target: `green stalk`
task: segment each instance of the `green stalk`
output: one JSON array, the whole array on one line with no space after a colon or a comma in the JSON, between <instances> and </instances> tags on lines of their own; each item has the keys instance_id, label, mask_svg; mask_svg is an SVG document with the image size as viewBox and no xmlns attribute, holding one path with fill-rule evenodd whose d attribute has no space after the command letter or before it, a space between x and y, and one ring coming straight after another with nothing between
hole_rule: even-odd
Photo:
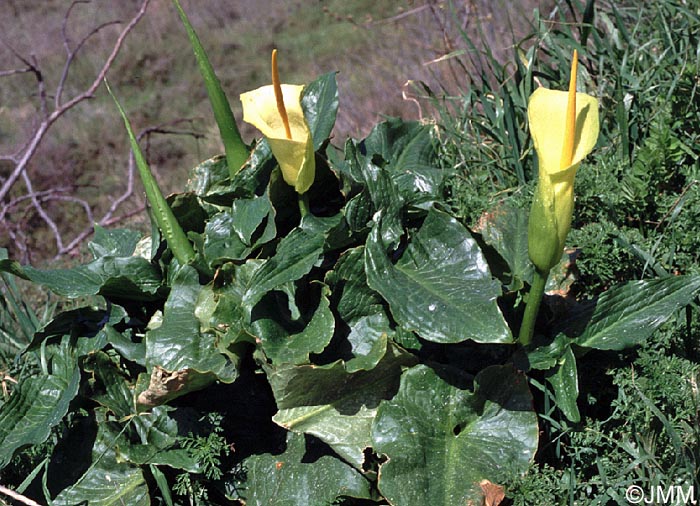
<instances>
[{"instance_id":1,"label":"green stalk","mask_svg":"<svg viewBox=\"0 0 700 506\"><path fill-rule=\"evenodd\" d=\"M298 202L300 213L302 218L310 213L310 209L308 196L307 192L302 194L297 194L298 198Z\"/></svg>"},{"instance_id":2,"label":"green stalk","mask_svg":"<svg viewBox=\"0 0 700 506\"><path fill-rule=\"evenodd\" d=\"M173 254L180 264L184 265L191 262L195 256L194 250L185 233L179 224L162 193L141 151L129 121L124 110L114 95L106 80L105 83L107 89L115 103L124 122L130 141L131 146L142 183L144 187L147 199L152 208L156 222Z\"/></svg>"},{"instance_id":3,"label":"green stalk","mask_svg":"<svg viewBox=\"0 0 700 506\"><path fill-rule=\"evenodd\" d=\"M182 8L178 0L172 0L178 11L180 18L185 28L202 75L215 118L218 126L225 151L229 173L232 179L248 158L248 150L240 135L230 104L226 96L203 47L186 14Z\"/></svg>"},{"instance_id":4,"label":"green stalk","mask_svg":"<svg viewBox=\"0 0 700 506\"><path fill-rule=\"evenodd\" d=\"M549 273L549 270L543 273L536 269L534 275L532 284L528 296L524 315L519 334L519 341L523 346L527 346L531 343L534 333L534 329Z\"/></svg>"}]
</instances>

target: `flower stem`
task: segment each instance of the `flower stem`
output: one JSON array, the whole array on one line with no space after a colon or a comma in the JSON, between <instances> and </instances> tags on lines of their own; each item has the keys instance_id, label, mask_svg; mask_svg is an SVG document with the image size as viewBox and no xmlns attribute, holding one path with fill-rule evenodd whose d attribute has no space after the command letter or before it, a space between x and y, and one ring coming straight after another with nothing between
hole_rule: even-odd
<instances>
[{"instance_id":1,"label":"flower stem","mask_svg":"<svg viewBox=\"0 0 700 506\"><path fill-rule=\"evenodd\" d=\"M300 213L302 218L310 213L309 198L307 192L302 194L298 194L298 202Z\"/></svg>"},{"instance_id":2,"label":"flower stem","mask_svg":"<svg viewBox=\"0 0 700 506\"><path fill-rule=\"evenodd\" d=\"M519 341L523 346L527 346L531 343L534 333L534 329L541 302L543 297L546 283L550 271L542 272L536 269L534 275L533 282L529 291L524 315L520 330Z\"/></svg>"}]
</instances>

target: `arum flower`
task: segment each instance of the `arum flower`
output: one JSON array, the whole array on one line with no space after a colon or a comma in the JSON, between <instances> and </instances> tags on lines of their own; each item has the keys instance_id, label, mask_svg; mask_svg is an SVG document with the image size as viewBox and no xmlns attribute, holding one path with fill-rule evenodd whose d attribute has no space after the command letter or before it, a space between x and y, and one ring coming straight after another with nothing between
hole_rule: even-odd
<instances>
[{"instance_id":1,"label":"arum flower","mask_svg":"<svg viewBox=\"0 0 700 506\"><path fill-rule=\"evenodd\" d=\"M294 188L300 195L305 193L313 183L315 175L315 162L312 136L301 105L301 97L303 86L280 84L277 66L276 50L272 52L272 84L243 94L240 97L243 107L243 120L259 129L267 139L274 155L280 166L285 182Z\"/></svg>"},{"instance_id":2,"label":"arum flower","mask_svg":"<svg viewBox=\"0 0 700 506\"><path fill-rule=\"evenodd\" d=\"M591 152L597 141L599 131L598 102L593 96L576 92L577 54L573 53L569 92L539 88L531 95L528 105L529 126L538 158L538 184L529 219L529 256L540 273L546 273L559 262L571 224L574 199L574 179L581 161Z\"/></svg>"}]
</instances>

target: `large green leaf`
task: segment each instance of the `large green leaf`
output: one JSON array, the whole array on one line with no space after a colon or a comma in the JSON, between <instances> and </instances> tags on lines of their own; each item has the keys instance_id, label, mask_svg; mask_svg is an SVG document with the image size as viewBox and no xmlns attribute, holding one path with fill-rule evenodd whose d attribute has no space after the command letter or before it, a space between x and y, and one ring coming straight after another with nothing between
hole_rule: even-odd
<instances>
[{"instance_id":1,"label":"large green leaf","mask_svg":"<svg viewBox=\"0 0 700 506\"><path fill-rule=\"evenodd\" d=\"M335 123L339 100L335 71L321 76L304 88L301 103L304 113L305 118L311 131L315 150L318 150L323 144L329 138Z\"/></svg>"},{"instance_id":2,"label":"large green leaf","mask_svg":"<svg viewBox=\"0 0 700 506\"><path fill-rule=\"evenodd\" d=\"M432 138L432 126L415 122L406 122L397 118L392 118L382 123L378 124L362 142L360 147L366 154L368 159L390 171L402 198L410 205L424 207L442 196L442 187L447 171L434 167L435 153L435 143Z\"/></svg>"},{"instance_id":3,"label":"large green leaf","mask_svg":"<svg viewBox=\"0 0 700 506\"><path fill-rule=\"evenodd\" d=\"M381 296L368 287L364 267L364 247L361 246L347 251L340 257L333 270L327 273L326 281L332 289L334 306L339 319L344 323L338 326L335 342L335 348L350 349L353 358L348 358L346 353L341 353L345 358L348 372L372 369L385 354L388 340L394 337L395 332L385 310Z\"/></svg>"},{"instance_id":4,"label":"large green leaf","mask_svg":"<svg viewBox=\"0 0 700 506\"><path fill-rule=\"evenodd\" d=\"M341 319L346 323L377 312L383 310L383 301L380 295L368 287L364 261L365 249L363 245L346 251L340 256L333 269L326 274L325 282L331 287L334 305Z\"/></svg>"},{"instance_id":5,"label":"large green leaf","mask_svg":"<svg viewBox=\"0 0 700 506\"><path fill-rule=\"evenodd\" d=\"M39 374L22 380L8 401L0 407L0 468L5 467L17 449L27 445L39 444L46 440L52 428L66 415L70 403L77 394L80 380L80 372L72 349L68 343L68 338L59 346L47 347L48 360L51 368L51 374Z\"/></svg>"},{"instance_id":6,"label":"large green leaf","mask_svg":"<svg viewBox=\"0 0 700 506\"><path fill-rule=\"evenodd\" d=\"M415 234L397 262L393 264L387 253L387 247L379 237L380 224L373 229L367 241L365 258L368 284L389 302L393 316L405 328L416 331L421 337L434 342L455 343L470 339L478 342L499 343L511 342L512 336L496 301L501 292L499 283L492 278L483 255L476 242L465 228L454 219L443 212L431 209L422 226Z\"/></svg>"},{"instance_id":7,"label":"large green leaf","mask_svg":"<svg viewBox=\"0 0 700 506\"><path fill-rule=\"evenodd\" d=\"M580 333L573 341L577 345L584 347L608 350L620 350L641 343L673 315L675 311L690 304L700 290L700 276L675 276L658 279L635 281L615 286L603 293L588 312L581 315L576 315L576 321L564 331ZM587 324L581 333L580 328L582 323Z\"/></svg>"},{"instance_id":8,"label":"large green leaf","mask_svg":"<svg viewBox=\"0 0 700 506\"><path fill-rule=\"evenodd\" d=\"M526 378L508 366L493 366L483 370L476 376L474 393L458 388L446 380L450 375L444 372L440 375L425 365L419 365L404 373L399 391L393 399L380 405L372 432L374 450L388 459L379 469L379 491L395 506L481 504L482 496L479 484L484 478L495 483L525 471L537 448L538 426Z\"/></svg>"},{"instance_id":9,"label":"large green leaf","mask_svg":"<svg viewBox=\"0 0 700 506\"><path fill-rule=\"evenodd\" d=\"M146 333L146 365L151 374L152 386L158 388L154 383L159 375L166 381L170 381L176 390L167 393L180 395L201 388L215 379L230 383L238 376L237 363L232 362L229 356L223 354L218 350L214 333L200 331L200 322L195 314L199 295L202 290L197 271L190 266L183 266L177 272L172 280L171 291L165 305L162 324ZM176 378L168 373L181 372ZM168 395L164 399L174 396Z\"/></svg>"},{"instance_id":10,"label":"large green leaf","mask_svg":"<svg viewBox=\"0 0 700 506\"><path fill-rule=\"evenodd\" d=\"M309 321L297 332L293 332L283 325L285 318L280 315L270 303L262 307L268 314L257 313L251 324L251 330L259 339L263 350L268 359L275 365L284 363L295 364L308 363L310 353L321 353L331 340L335 327L335 320L329 307L328 292L327 286L323 288L319 304ZM304 322L293 322L300 325Z\"/></svg>"},{"instance_id":11,"label":"large green leaf","mask_svg":"<svg viewBox=\"0 0 700 506\"><path fill-rule=\"evenodd\" d=\"M270 179L270 174L277 165L266 139L261 139L254 147L243 167L231 179L225 156L216 156L202 162L191 170L185 190L194 192L202 201L215 205L230 206L233 197L244 198L252 198L256 195L262 194Z\"/></svg>"},{"instance_id":12,"label":"large green leaf","mask_svg":"<svg viewBox=\"0 0 700 506\"><path fill-rule=\"evenodd\" d=\"M60 492L51 504L55 506L74 506L78 504L86 504L98 506L147 506L151 504L148 491L148 486L140 468L120 461L119 452L117 445L118 436L109 429L103 413L99 413L98 433L92 451L92 465L76 483Z\"/></svg>"},{"instance_id":13,"label":"large green leaf","mask_svg":"<svg viewBox=\"0 0 700 506\"><path fill-rule=\"evenodd\" d=\"M130 300L154 300L160 297L159 291L162 287L161 275L157 268L142 257L113 257L107 256L98 259L88 264L69 269L39 270L29 266L21 267L18 262L5 259L0 261L0 271L6 271L41 285L62 297L75 298L99 294L107 297L122 298Z\"/></svg>"},{"instance_id":14,"label":"large green leaf","mask_svg":"<svg viewBox=\"0 0 700 506\"><path fill-rule=\"evenodd\" d=\"M336 457L326 452L324 447L317 440L289 432L287 438L286 447L282 453L257 455L245 459L243 463L246 479L236 484L238 498L242 498L247 506L308 506L322 506L331 504L340 496L370 499L369 483L359 472Z\"/></svg>"},{"instance_id":15,"label":"large green leaf","mask_svg":"<svg viewBox=\"0 0 700 506\"><path fill-rule=\"evenodd\" d=\"M361 470L364 459L363 451L371 445L370 431L380 400L390 398L397 390L402 368L415 363L415 359L395 346L390 346L381 361L372 370L350 373L341 360L325 366L284 366L270 370L268 374L279 411L272 420L290 430L311 434L323 440L348 461Z\"/></svg>"},{"instance_id":16,"label":"large green leaf","mask_svg":"<svg viewBox=\"0 0 700 506\"><path fill-rule=\"evenodd\" d=\"M403 231L401 219L405 205L405 200L401 193L395 178L390 169L382 165L377 165L383 160L372 157L370 153L361 153L365 145L356 146L348 143L346 156L350 173L355 180L362 183L365 187L364 191L352 199L346 208L347 219L353 228L358 229L367 225L366 221L362 223L368 212L370 218L380 209L383 217L383 225L381 231L383 240L388 243L393 243L399 238Z\"/></svg>"}]
</instances>

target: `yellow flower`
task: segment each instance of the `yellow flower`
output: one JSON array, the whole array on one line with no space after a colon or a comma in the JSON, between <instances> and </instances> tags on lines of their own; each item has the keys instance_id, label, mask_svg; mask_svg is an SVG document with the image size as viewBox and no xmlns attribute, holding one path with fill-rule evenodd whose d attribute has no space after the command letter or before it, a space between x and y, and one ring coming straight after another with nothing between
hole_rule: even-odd
<instances>
[{"instance_id":1,"label":"yellow flower","mask_svg":"<svg viewBox=\"0 0 700 506\"><path fill-rule=\"evenodd\" d=\"M284 180L300 194L305 193L313 183L315 175L315 164L313 140L301 106L301 97L303 86L280 84L277 71L276 50L272 52L272 76L273 84L245 93L240 96L243 107L243 120L257 127L267 139L272 151L280 166Z\"/></svg>"},{"instance_id":2,"label":"yellow flower","mask_svg":"<svg viewBox=\"0 0 700 506\"><path fill-rule=\"evenodd\" d=\"M569 92L539 88L531 95L528 105L529 126L538 158L538 184L529 219L529 252L531 260L540 272L546 273L559 262L571 224L574 199L573 187L575 175L580 163L592 150L596 144L599 131L598 102L594 97L576 91L577 54L574 50L572 65Z\"/></svg>"}]
</instances>

